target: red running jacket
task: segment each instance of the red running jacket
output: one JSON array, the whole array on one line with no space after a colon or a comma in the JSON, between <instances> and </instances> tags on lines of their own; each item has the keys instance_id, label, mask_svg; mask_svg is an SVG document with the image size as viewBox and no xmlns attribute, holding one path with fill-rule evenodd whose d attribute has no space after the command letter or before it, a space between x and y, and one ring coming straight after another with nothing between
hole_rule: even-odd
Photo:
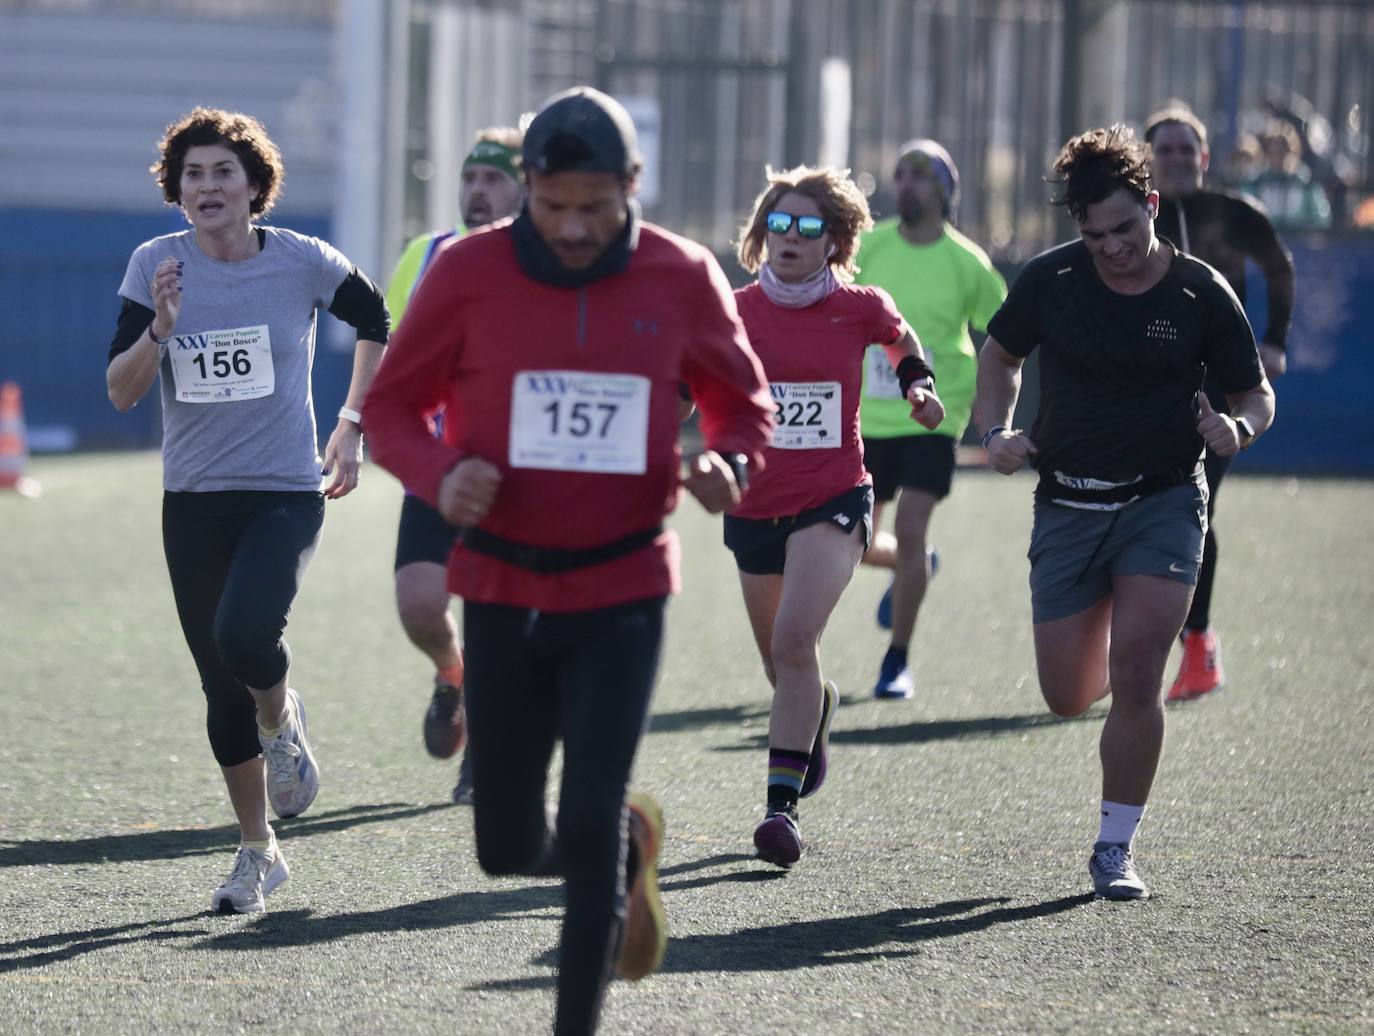
<instances>
[{"instance_id":1,"label":"red running jacket","mask_svg":"<svg viewBox=\"0 0 1374 1036\"><path fill-rule=\"evenodd\" d=\"M757 467L772 434L773 406L760 363L748 344L727 279L707 249L642 222L637 247L624 271L576 289L552 287L527 277L518 264L508 223L446 242L422 280L365 400L364 421L373 459L434 507L442 478L462 458L476 455L499 467L503 477L494 505L482 523L482 530L526 546L562 549L598 548L659 525L674 508L679 495L678 386L685 381L698 407L705 445L721 453L743 453ZM456 544L448 563L448 589L467 600L558 612L582 611L675 592L679 587L680 550L675 534L667 530L646 547L600 564L558 573L537 573ZM432 438L425 418L445 406L443 441Z\"/></svg>"}]
</instances>

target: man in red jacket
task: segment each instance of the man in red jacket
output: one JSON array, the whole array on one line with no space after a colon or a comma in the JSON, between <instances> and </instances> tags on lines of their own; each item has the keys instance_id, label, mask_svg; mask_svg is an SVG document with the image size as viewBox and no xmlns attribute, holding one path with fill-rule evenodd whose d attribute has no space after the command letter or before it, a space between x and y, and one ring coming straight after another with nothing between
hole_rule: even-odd
<instances>
[{"instance_id":1,"label":"man in red jacket","mask_svg":"<svg viewBox=\"0 0 1374 1036\"><path fill-rule=\"evenodd\" d=\"M561 945L556 1032L593 1031L612 969L628 979L657 968L666 945L654 869L663 824L656 803L625 793L658 662L665 598L680 584L676 535L662 527L683 485L713 514L733 506L771 437L773 407L759 362L748 345L725 277L707 250L641 221L632 196L640 163L631 119L617 101L580 87L551 99L527 129L521 155L529 196L519 217L445 244L422 282L367 398L364 415L375 459L464 530L449 559L449 589L463 597L478 859L489 874L558 873L567 882L567 910ZM682 479L678 445L679 385L686 383L699 409L706 448ZM543 797L554 742L562 737L565 759L556 828L549 830ZM443 442L431 438L424 416L441 404L447 407Z\"/></svg>"}]
</instances>

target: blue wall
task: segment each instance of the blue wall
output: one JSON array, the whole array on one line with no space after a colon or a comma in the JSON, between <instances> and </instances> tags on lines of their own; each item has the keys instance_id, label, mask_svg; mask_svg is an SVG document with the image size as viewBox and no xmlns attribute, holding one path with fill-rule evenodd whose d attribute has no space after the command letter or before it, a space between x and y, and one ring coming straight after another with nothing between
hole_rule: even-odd
<instances>
[{"instance_id":1,"label":"blue wall","mask_svg":"<svg viewBox=\"0 0 1374 1036\"><path fill-rule=\"evenodd\" d=\"M141 214L0 209L0 380L15 378L24 389L28 422L40 449L53 429L72 429L77 449L150 446L159 442L160 409L152 394L129 414L117 414L106 400L103 373L118 306L117 292L131 249L144 240L185 226L178 212L168 209ZM1240 457L1236 470L1374 476L1374 238L1368 235L1320 242L1299 241L1292 246L1298 275L1298 298L1290 340L1290 371L1275 385L1279 400L1277 424L1258 446ZM321 429L331 429L350 376L351 354L321 345L315 367L315 394ZM329 222L324 215L277 219L279 225L328 238ZM1254 326L1264 328L1264 286L1258 281L1249 293ZM320 342L331 342L332 316L321 316Z\"/></svg>"},{"instance_id":2,"label":"blue wall","mask_svg":"<svg viewBox=\"0 0 1374 1036\"><path fill-rule=\"evenodd\" d=\"M1238 456L1234 471L1374 475L1374 294L1374 235L1290 243L1297 275L1297 298L1289 340L1287 373L1273 383L1278 403L1275 425L1254 448ZM1246 290L1251 320L1260 335L1267 324L1262 280L1253 269Z\"/></svg>"},{"instance_id":3,"label":"blue wall","mask_svg":"<svg viewBox=\"0 0 1374 1036\"><path fill-rule=\"evenodd\" d=\"M0 381L13 379L21 385L34 450L66 446L81 449L155 446L160 440L160 407L153 391L130 413L118 414L108 402L104 381L107 354L120 304L117 295L131 251L142 241L186 227L178 211L169 208L147 213L117 213L30 209L0 209ZM320 427L332 430L351 370L351 354L322 346L317 353L315 380L317 413L328 416ZM330 220L321 215L274 219L276 225L327 238ZM319 341L327 343L334 318L322 314Z\"/></svg>"}]
</instances>

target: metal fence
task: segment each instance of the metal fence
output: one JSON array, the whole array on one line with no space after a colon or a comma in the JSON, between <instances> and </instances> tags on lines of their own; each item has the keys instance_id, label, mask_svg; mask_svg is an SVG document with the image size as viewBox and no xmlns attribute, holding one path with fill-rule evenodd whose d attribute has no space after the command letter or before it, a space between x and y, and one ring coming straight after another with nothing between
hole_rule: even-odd
<instances>
[{"instance_id":1,"label":"metal fence","mask_svg":"<svg viewBox=\"0 0 1374 1036\"><path fill-rule=\"evenodd\" d=\"M1374 4L1343 0L1306 3L1222 0L528 0L519 7L528 32L528 107L559 88L586 81L620 96L656 102L658 191L648 214L669 227L724 249L763 181L763 167L826 160L850 166L880 215L893 212L886 184L901 140L931 135L948 146L965 181L961 227L1001 259L1016 261L1048 245L1064 228L1046 202L1044 174L1065 137L1098 119L1139 123L1167 98L1185 99L1214 130L1219 164L1239 132L1273 116L1265 102L1280 101L1308 118L1311 140L1326 150L1312 160L1331 162L1356 199L1374 190L1374 159L1368 145L1368 119L1374 100ZM427 0L417 11L458 4L470 10L495 6L473 0Z\"/></svg>"}]
</instances>

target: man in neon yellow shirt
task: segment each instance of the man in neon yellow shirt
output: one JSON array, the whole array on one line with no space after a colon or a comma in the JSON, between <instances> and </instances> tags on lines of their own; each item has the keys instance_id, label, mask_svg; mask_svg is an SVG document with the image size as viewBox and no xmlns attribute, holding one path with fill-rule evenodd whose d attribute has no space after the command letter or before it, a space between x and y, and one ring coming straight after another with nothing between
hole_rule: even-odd
<instances>
[{"instance_id":1,"label":"man in neon yellow shirt","mask_svg":"<svg viewBox=\"0 0 1374 1036\"><path fill-rule=\"evenodd\" d=\"M879 608L879 624L891 626L892 638L873 692L878 699L907 699L915 690L906 654L932 569L926 541L933 509L950 492L958 443L969 421L975 387L977 360L968 325L983 330L1006 296L1006 285L981 248L953 228L959 193L958 169L944 148L932 140L914 140L904 145L893 178L900 218L880 222L864 237L859 251L857 283L881 286L890 294L920 340L934 373L947 416L933 432L914 424L881 347L870 347L860 413L866 465L873 477L876 502L873 528L879 530L884 504L899 496L894 521L894 536L877 534L864 563L895 569L893 583Z\"/></svg>"},{"instance_id":2,"label":"man in neon yellow shirt","mask_svg":"<svg viewBox=\"0 0 1374 1036\"><path fill-rule=\"evenodd\" d=\"M426 749L437 758L450 758L462 748L466 733L462 691L464 668L456 624L449 610L446 564L457 530L419 497L406 492L400 518L395 566L396 601L403 627L413 643L434 662L436 672L433 694L423 722ZM519 168L522 133L513 127L481 130L461 169L460 208L465 226L472 229L518 214L525 194ZM419 281L443 243L463 232L459 229L418 236L405 247L385 294L394 324L399 323ZM453 797L459 804L471 802L471 780L465 755Z\"/></svg>"}]
</instances>

